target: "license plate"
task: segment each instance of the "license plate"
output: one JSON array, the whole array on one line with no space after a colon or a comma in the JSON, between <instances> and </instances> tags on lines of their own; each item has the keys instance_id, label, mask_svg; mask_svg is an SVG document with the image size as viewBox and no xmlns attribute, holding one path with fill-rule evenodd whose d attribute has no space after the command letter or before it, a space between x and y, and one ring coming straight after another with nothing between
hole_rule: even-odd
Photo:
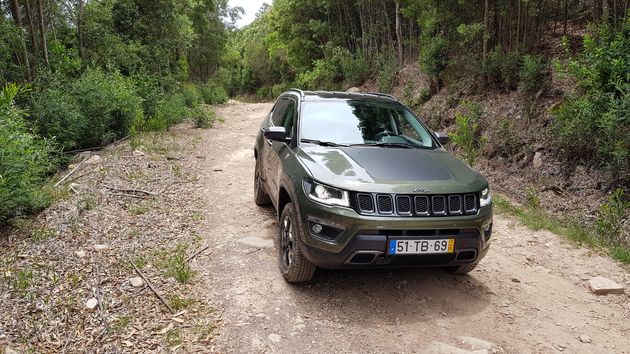
<instances>
[{"instance_id":1,"label":"license plate","mask_svg":"<svg viewBox=\"0 0 630 354\"><path fill-rule=\"evenodd\" d=\"M399 240L391 239L389 242L388 254L427 254L450 253L454 252L454 239L442 239L420 240Z\"/></svg>"}]
</instances>

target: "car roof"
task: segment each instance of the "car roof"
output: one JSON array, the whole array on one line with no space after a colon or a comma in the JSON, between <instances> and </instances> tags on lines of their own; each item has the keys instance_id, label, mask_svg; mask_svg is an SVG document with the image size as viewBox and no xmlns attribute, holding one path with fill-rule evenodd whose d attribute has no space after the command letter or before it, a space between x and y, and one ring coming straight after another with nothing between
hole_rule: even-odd
<instances>
[{"instance_id":1,"label":"car roof","mask_svg":"<svg viewBox=\"0 0 630 354\"><path fill-rule=\"evenodd\" d=\"M339 100L354 100L378 102L400 103L394 96L381 93L357 93L334 91L305 91L297 89L290 89L282 95L296 95L303 101Z\"/></svg>"}]
</instances>

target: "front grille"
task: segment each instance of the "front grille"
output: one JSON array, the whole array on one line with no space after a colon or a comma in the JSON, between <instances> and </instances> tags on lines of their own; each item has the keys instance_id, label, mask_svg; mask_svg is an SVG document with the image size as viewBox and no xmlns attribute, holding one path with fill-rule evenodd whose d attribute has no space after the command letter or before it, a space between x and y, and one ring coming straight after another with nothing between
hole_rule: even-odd
<instances>
[{"instance_id":1,"label":"front grille","mask_svg":"<svg viewBox=\"0 0 630 354\"><path fill-rule=\"evenodd\" d=\"M354 207L360 214L369 215L387 215L410 216L445 216L472 215L477 213L478 209L478 196L474 194L426 195L419 195L356 193L355 198Z\"/></svg>"},{"instance_id":2,"label":"front grille","mask_svg":"<svg viewBox=\"0 0 630 354\"><path fill-rule=\"evenodd\" d=\"M378 212L381 214L391 214L394 212L393 208L393 204L392 197L389 195L378 195L377 198Z\"/></svg>"}]
</instances>

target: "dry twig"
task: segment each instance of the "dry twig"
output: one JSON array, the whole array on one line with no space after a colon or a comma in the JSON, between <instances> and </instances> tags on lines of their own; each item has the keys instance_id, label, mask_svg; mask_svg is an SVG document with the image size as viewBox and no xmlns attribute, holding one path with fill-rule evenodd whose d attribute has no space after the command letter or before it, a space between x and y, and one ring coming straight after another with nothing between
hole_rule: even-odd
<instances>
[{"instance_id":1,"label":"dry twig","mask_svg":"<svg viewBox=\"0 0 630 354\"><path fill-rule=\"evenodd\" d=\"M84 163L86 161L90 158L88 157L87 157L81 161L71 172L66 175L54 185L56 187L60 185L62 183L70 176L80 168Z\"/></svg>"},{"instance_id":2,"label":"dry twig","mask_svg":"<svg viewBox=\"0 0 630 354\"><path fill-rule=\"evenodd\" d=\"M193 259L200 254L206 250L211 246L207 245L201 249L197 251L189 257L186 259L186 263L190 262Z\"/></svg>"},{"instance_id":3,"label":"dry twig","mask_svg":"<svg viewBox=\"0 0 630 354\"><path fill-rule=\"evenodd\" d=\"M132 261L131 263L134 269L142 278L147 284L150 289L159 299L166 307L172 315L175 313L168 303L162 296L153 286L151 282L145 276L136 266Z\"/></svg>"},{"instance_id":4,"label":"dry twig","mask_svg":"<svg viewBox=\"0 0 630 354\"><path fill-rule=\"evenodd\" d=\"M148 191L144 190L128 188L118 188L103 184L104 187L111 190L128 194L132 194L136 193L143 194L151 196L156 196L158 193Z\"/></svg>"}]
</instances>

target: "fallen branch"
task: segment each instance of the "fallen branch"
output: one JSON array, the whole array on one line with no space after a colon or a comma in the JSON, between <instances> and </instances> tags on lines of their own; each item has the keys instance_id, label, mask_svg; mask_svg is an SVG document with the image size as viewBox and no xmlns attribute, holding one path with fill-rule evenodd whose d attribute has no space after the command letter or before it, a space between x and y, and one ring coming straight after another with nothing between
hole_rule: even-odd
<instances>
[{"instance_id":1,"label":"fallen branch","mask_svg":"<svg viewBox=\"0 0 630 354\"><path fill-rule=\"evenodd\" d=\"M200 254L206 250L211 246L208 245L204 247L196 252L192 255L186 259L186 263L190 262L193 259Z\"/></svg>"},{"instance_id":2,"label":"fallen branch","mask_svg":"<svg viewBox=\"0 0 630 354\"><path fill-rule=\"evenodd\" d=\"M103 184L104 187L111 190L119 192L128 193L132 194L135 193L145 194L151 196L156 196L158 193L137 189L123 189L110 186Z\"/></svg>"},{"instance_id":3,"label":"fallen branch","mask_svg":"<svg viewBox=\"0 0 630 354\"><path fill-rule=\"evenodd\" d=\"M137 195L133 194L123 193L109 193L109 195L116 196L132 197L133 198L145 199L149 197L147 196Z\"/></svg>"},{"instance_id":4,"label":"fallen branch","mask_svg":"<svg viewBox=\"0 0 630 354\"><path fill-rule=\"evenodd\" d=\"M54 185L56 187L60 185L62 183L70 176L80 168L83 164L83 163L89 159L89 157L86 157L85 159L80 162L77 166Z\"/></svg>"},{"instance_id":5,"label":"fallen branch","mask_svg":"<svg viewBox=\"0 0 630 354\"><path fill-rule=\"evenodd\" d=\"M133 262L131 262L132 265L137 274L141 276L142 278L146 283L152 292L158 297L160 301L164 304L171 314L175 314L175 312L174 311L162 296L153 286L151 282L147 279L143 273L137 268Z\"/></svg>"},{"instance_id":6,"label":"fallen branch","mask_svg":"<svg viewBox=\"0 0 630 354\"><path fill-rule=\"evenodd\" d=\"M101 286L100 268L99 267L98 262L94 262L94 266L96 273L96 288L99 311L101 321L106 330L107 330L108 325L107 324L107 320L104 313L103 300L103 292Z\"/></svg>"}]
</instances>

